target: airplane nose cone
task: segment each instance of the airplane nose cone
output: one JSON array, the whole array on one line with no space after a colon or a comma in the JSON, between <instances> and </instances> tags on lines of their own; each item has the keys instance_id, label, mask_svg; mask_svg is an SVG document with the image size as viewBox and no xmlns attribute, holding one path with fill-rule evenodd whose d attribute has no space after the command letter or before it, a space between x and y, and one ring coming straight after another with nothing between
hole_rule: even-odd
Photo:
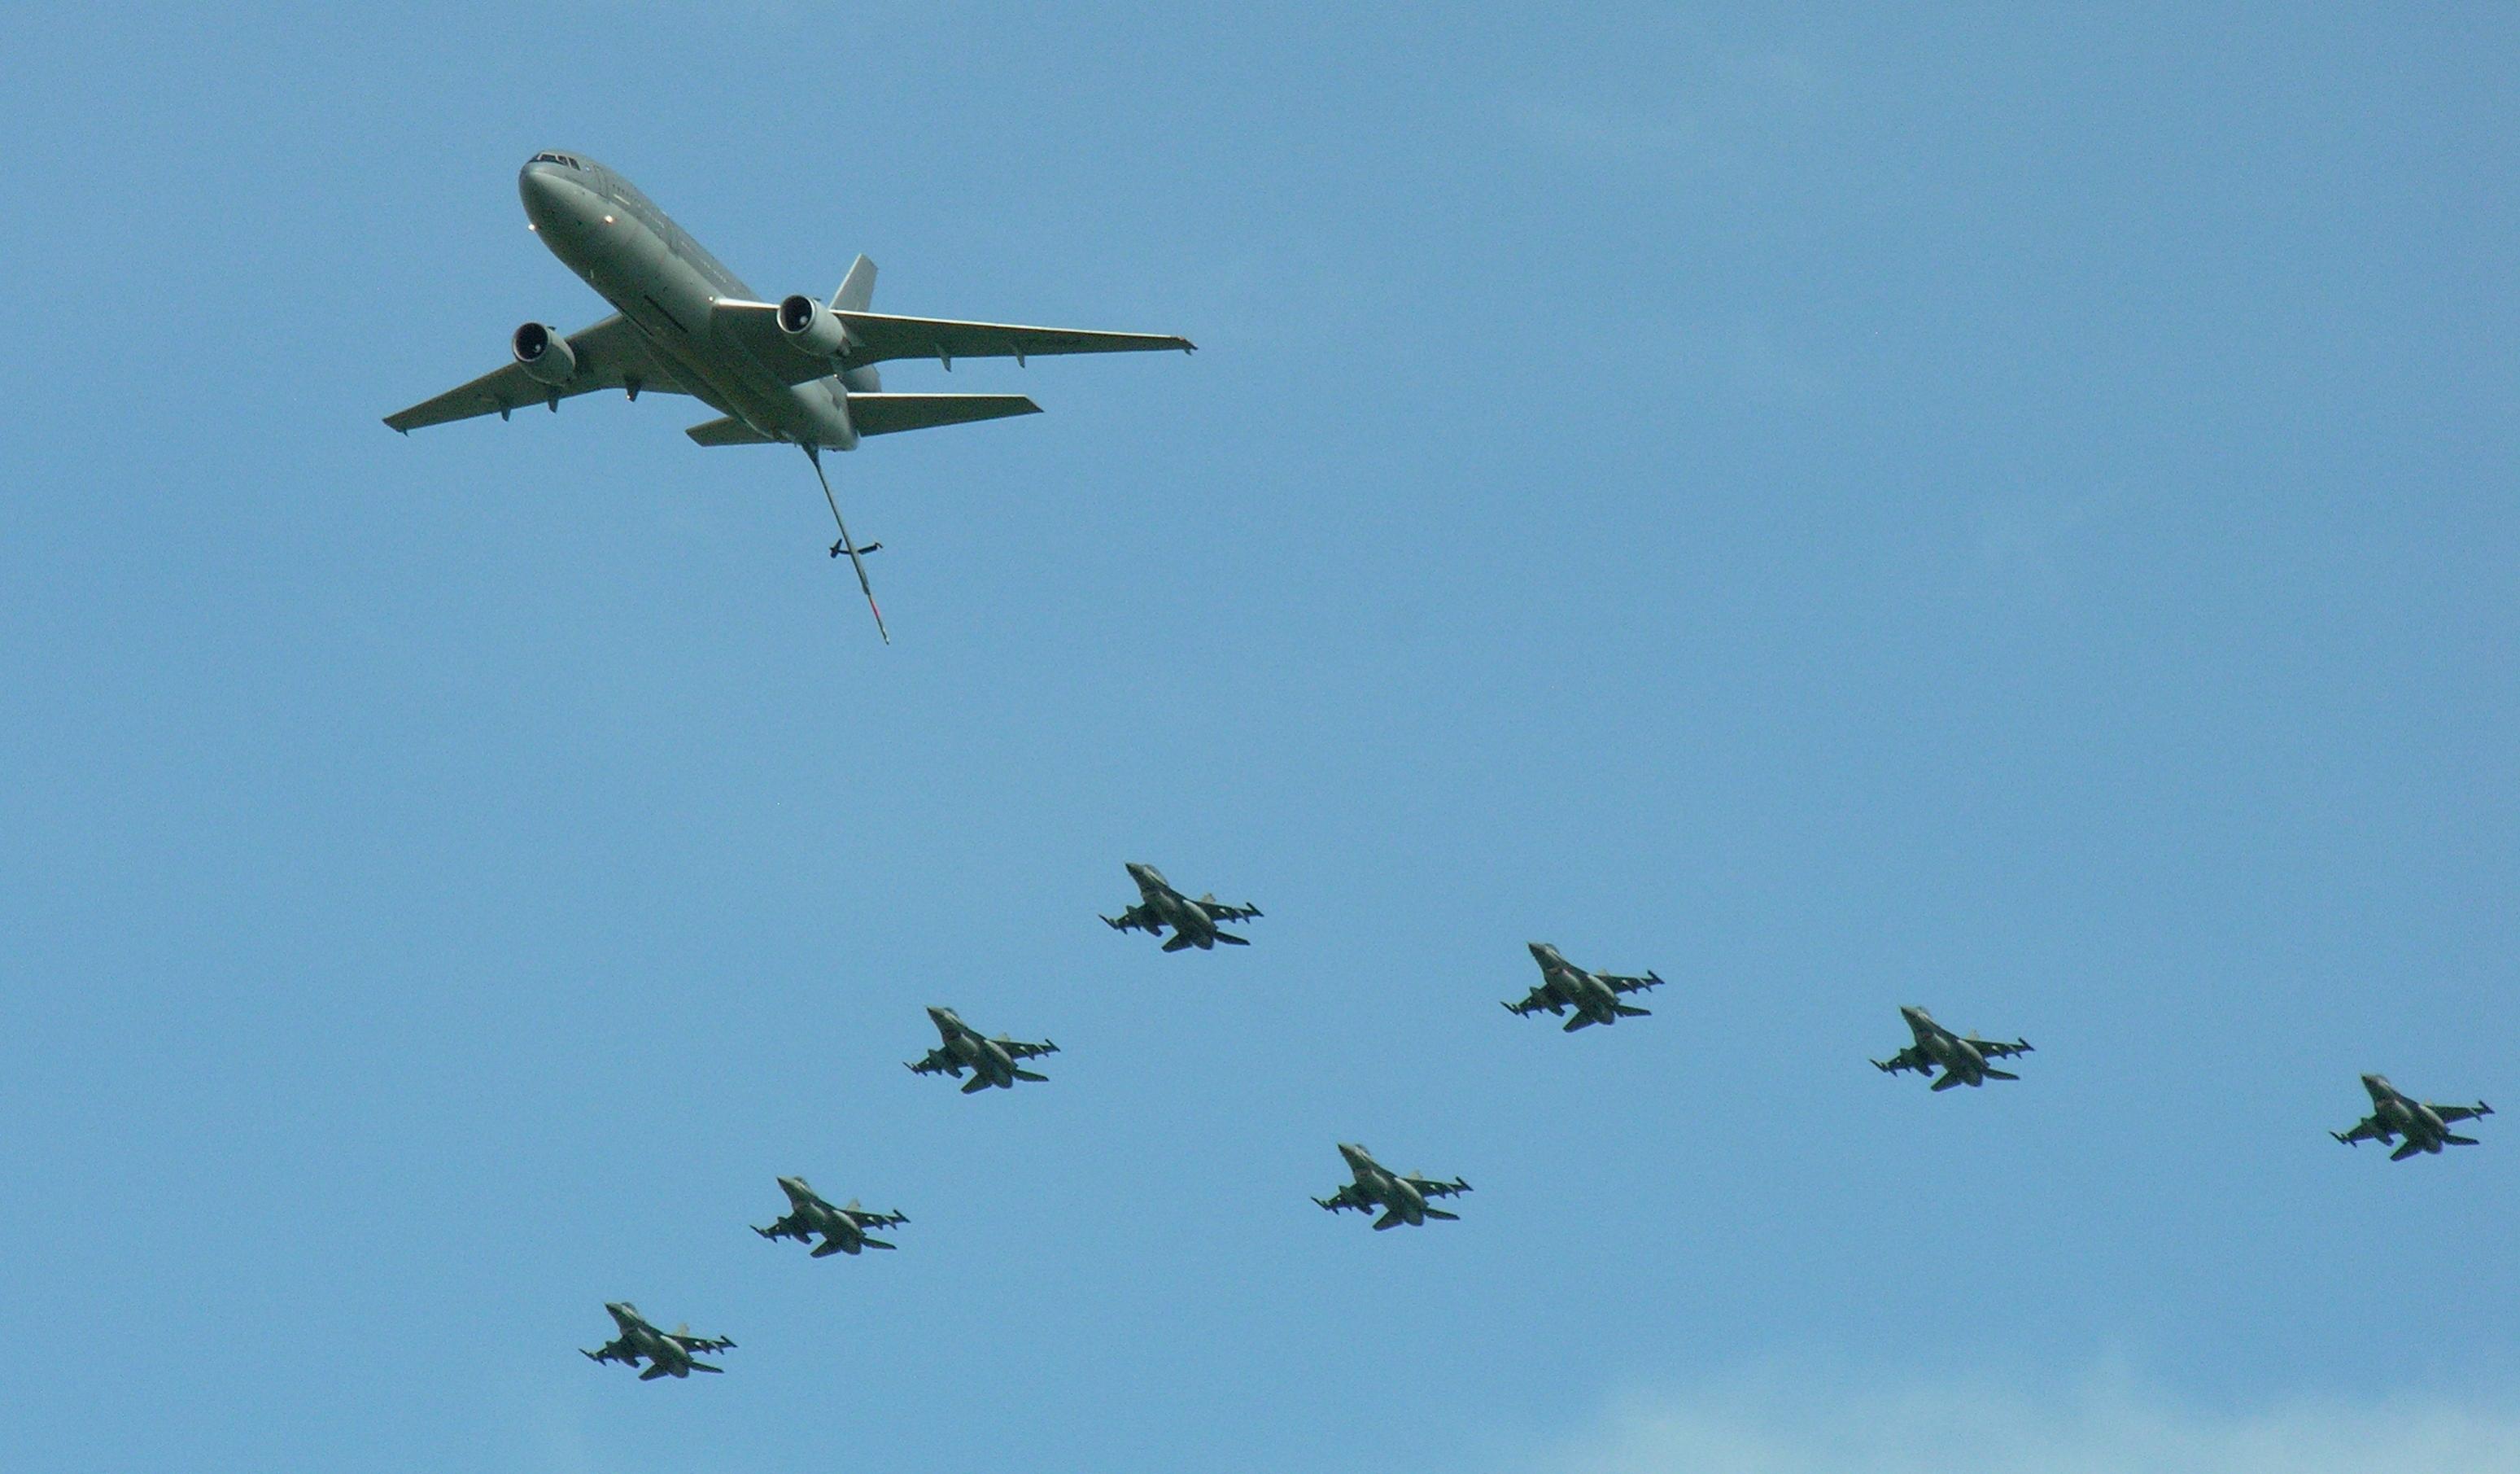
<instances>
[{"instance_id":1,"label":"airplane nose cone","mask_svg":"<svg viewBox=\"0 0 2520 1474\"><path fill-rule=\"evenodd\" d=\"M562 165L539 160L524 166L518 177L519 196L528 218L540 232L565 231L584 222L580 217L588 215L595 197Z\"/></svg>"}]
</instances>

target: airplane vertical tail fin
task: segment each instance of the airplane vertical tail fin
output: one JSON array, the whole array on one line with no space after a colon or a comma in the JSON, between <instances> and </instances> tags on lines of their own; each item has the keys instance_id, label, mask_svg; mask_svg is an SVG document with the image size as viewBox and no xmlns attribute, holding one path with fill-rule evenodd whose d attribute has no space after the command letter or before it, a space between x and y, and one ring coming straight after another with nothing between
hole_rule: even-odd
<instances>
[{"instance_id":1,"label":"airplane vertical tail fin","mask_svg":"<svg viewBox=\"0 0 2520 1474\"><path fill-rule=\"evenodd\" d=\"M864 253L858 255L829 304L835 311L866 311L870 309L877 273L876 263Z\"/></svg>"}]
</instances>

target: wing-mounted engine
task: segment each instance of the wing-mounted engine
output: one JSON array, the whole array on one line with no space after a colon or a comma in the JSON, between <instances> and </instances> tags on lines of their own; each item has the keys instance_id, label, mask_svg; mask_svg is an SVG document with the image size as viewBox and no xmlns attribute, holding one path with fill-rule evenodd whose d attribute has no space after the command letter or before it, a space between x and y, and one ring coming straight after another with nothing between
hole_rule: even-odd
<instances>
[{"instance_id":1,"label":"wing-mounted engine","mask_svg":"<svg viewBox=\"0 0 2520 1474\"><path fill-rule=\"evenodd\" d=\"M777 310L777 320L780 330L796 349L817 357L832 358L843 354L851 345L846 329L837 316L810 298L800 295L791 295L781 301Z\"/></svg>"},{"instance_id":2,"label":"wing-mounted engine","mask_svg":"<svg viewBox=\"0 0 2520 1474\"><path fill-rule=\"evenodd\" d=\"M515 359L533 380L551 388L564 387L575 374L577 357L566 340L555 327L529 322L518 328L512 337L512 351Z\"/></svg>"}]
</instances>

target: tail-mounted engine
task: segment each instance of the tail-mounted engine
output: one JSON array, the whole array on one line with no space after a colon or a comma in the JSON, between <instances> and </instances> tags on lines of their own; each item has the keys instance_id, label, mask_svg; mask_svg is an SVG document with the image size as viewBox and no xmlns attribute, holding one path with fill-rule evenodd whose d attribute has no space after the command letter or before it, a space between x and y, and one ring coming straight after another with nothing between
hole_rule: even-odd
<instances>
[{"instance_id":1,"label":"tail-mounted engine","mask_svg":"<svg viewBox=\"0 0 2520 1474\"><path fill-rule=\"evenodd\" d=\"M837 316L804 295L792 295L780 301L777 313L778 325L790 344L799 350L817 357L830 358L843 354L851 345L846 330Z\"/></svg>"},{"instance_id":2,"label":"tail-mounted engine","mask_svg":"<svg viewBox=\"0 0 2520 1474\"><path fill-rule=\"evenodd\" d=\"M576 366L575 355L567 341L552 326L529 322L518 328L512 337L512 351L516 360L533 380L548 387L562 388L573 377Z\"/></svg>"}]
</instances>

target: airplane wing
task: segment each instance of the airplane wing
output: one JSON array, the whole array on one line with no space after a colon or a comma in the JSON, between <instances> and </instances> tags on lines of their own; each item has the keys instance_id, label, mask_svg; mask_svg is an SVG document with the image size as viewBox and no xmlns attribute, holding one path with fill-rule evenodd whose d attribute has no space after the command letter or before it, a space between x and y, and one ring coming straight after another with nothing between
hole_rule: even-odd
<instances>
[{"instance_id":1,"label":"airplane wing","mask_svg":"<svg viewBox=\"0 0 2520 1474\"><path fill-rule=\"evenodd\" d=\"M935 357L949 367L955 357L1000 357L1152 350L1194 351L1194 345L1178 336L1090 331L912 317L844 310L836 313L851 340L846 361L850 367L900 358Z\"/></svg>"},{"instance_id":2,"label":"airplane wing","mask_svg":"<svg viewBox=\"0 0 2520 1474\"><path fill-rule=\"evenodd\" d=\"M1662 985L1664 981L1650 971L1642 977L1601 974L1598 976L1617 993L1626 993L1646 990Z\"/></svg>"},{"instance_id":3,"label":"airplane wing","mask_svg":"<svg viewBox=\"0 0 2520 1474\"><path fill-rule=\"evenodd\" d=\"M930 1050L924 1058L915 1063L908 1063L906 1067L916 1074L947 1074L959 1079L964 1069L962 1062L941 1048Z\"/></svg>"},{"instance_id":4,"label":"airplane wing","mask_svg":"<svg viewBox=\"0 0 2520 1474\"><path fill-rule=\"evenodd\" d=\"M861 1228L885 1228L906 1224L909 1221L906 1216L897 1212L886 1214L873 1214L858 1212L855 1216Z\"/></svg>"},{"instance_id":5,"label":"airplane wing","mask_svg":"<svg viewBox=\"0 0 2520 1474\"><path fill-rule=\"evenodd\" d=\"M1235 906L1217 901L1212 896L1202 897L1198 904L1209 916L1212 922L1233 922L1258 918L1263 914L1259 908L1253 905Z\"/></svg>"},{"instance_id":6,"label":"airplane wing","mask_svg":"<svg viewBox=\"0 0 2520 1474\"><path fill-rule=\"evenodd\" d=\"M2481 1102L2472 1106L2461 1106L2427 1103L2427 1107L2446 1124L2468 1120L2494 1114L2490 1106Z\"/></svg>"},{"instance_id":7,"label":"airplane wing","mask_svg":"<svg viewBox=\"0 0 2520 1474\"><path fill-rule=\"evenodd\" d=\"M1351 1210L1371 1214L1373 1206L1361 1199L1354 1182L1341 1185L1330 1197L1313 1199L1317 1204L1327 1210L1334 1212Z\"/></svg>"},{"instance_id":8,"label":"airplane wing","mask_svg":"<svg viewBox=\"0 0 2520 1474\"><path fill-rule=\"evenodd\" d=\"M1921 1073L1931 1073L1934 1068L1933 1062L1920 1047L1912 1044L1886 1061L1878 1060L1872 1061L1876 1068L1888 1073L1899 1073L1905 1071L1915 1071Z\"/></svg>"},{"instance_id":9,"label":"airplane wing","mask_svg":"<svg viewBox=\"0 0 2520 1474\"><path fill-rule=\"evenodd\" d=\"M711 324L761 365L792 386L839 371L900 358L936 358L948 368L956 357L1002 357L1162 349L1192 350L1188 340L1170 336L1098 332L909 317L844 310L834 312L848 333L848 347L834 359L797 348L779 326L777 304L729 299L711 305Z\"/></svg>"},{"instance_id":10,"label":"airplane wing","mask_svg":"<svg viewBox=\"0 0 2520 1474\"><path fill-rule=\"evenodd\" d=\"M624 1340L616 1339L596 1350L582 1350L581 1354L598 1362L618 1361L634 1365L639 1359L638 1354L629 1351Z\"/></svg>"},{"instance_id":11,"label":"airplane wing","mask_svg":"<svg viewBox=\"0 0 2520 1474\"><path fill-rule=\"evenodd\" d=\"M1527 1017L1536 1012L1546 1011L1553 1014L1562 1014L1565 1004L1552 994L1545 984L1534 988L1521 1002L1506 1002L1503 1006L1518 1016Z\"/></svg>"},{"instance_id":12,"label":"airplane wing","mask_svg":"<svg viewBox=\"0 0 2520 1474\"><path fill-rule=\"evenodd\" d=\"M754 1225L754 1231L765 1238L775 1240L791 1238L801 1241L810 1241L812 1235L802 1226L799 1214L791 1213L765 1226Z\"/></svg>"},{"instance_id":13,"label":"airplane wing","mask_svg":"<svg viewBox=\"0 0 2520 1474\"><path fill-rule=\"evenodd\" d=\"M735 1344L731 1339L722 1337L703 1337L679 1331L666 1334L666 1339L673 1341L688 1353L711 1353L735 1348Z\"/></svg>"},{"instance_id":14,"label":"airplane wing","mask_svg":"<svg viewBox=\"0 0 2520 1474\"><path fill-rule=\"evenodd\" d=\"M1470 1185L1459 1178L1448 1181L1427 1178L1412 1175L1406 1179L1422 1194L1429 1198L1449 1197L1471 1190Z\"/></svg>"},{"instance_id":15,"label":"airplane wing","mask_svg":"<svg viewBox=\"0 0 2520 1474\"><path fill-rule=\"evenodd\" d=\"M1001 1037L993 1040L1013 1059L1027 1059L1060 1052L1054 1042L1045 1041L1038 1043L1023 1042Z\"/></svg>"},{"instance_id":16,"label":"airplane wing","mask_svg":"<svg viewBox=\"0 0 2520 1474\"><path fill-rule=\"evenodd\" d=\"M1160 934L1161 924L1151 918L1148 906L1142 903L1126 910L1118 917L1102 917L1107 925L1119 931L1140 930L1152 934Z\"/></svg>"},{"instance_id":17,"label":"airplane wing","mask_svg":"<svg viewBox=\"0 0 2520 1474\"><path fill-rule=\"evenodd\" d=\"M2336 1139L2349 1145L2367 1140L2389 1140L2393 1134L2382 1127L2376 1117L2363 1119L2348 1131L2342 1133L2330 1132Z\"/></svg>"},{"instance_id":18,"label":"airplane wing","mask_svg":"<svg viewBox=\"0 0 2520 1474\"><path fill-rule=\"evenodd\" d=\"M2033 1047L2023 1040L2005 1041L1992 1041L1969 1036L1965 1041L1987 1059L1996 1059L2034 1052Z\"/></svg>"},{"instance_id":19,"label":"airplane wing","mask_svg":"<svg viewBox=\"0 0 2520 1474\"><path fill-rule=\"evenodd\" d=\"M656 359L641 331L618 313L566 337L576 360L576 369L566 384L557 390L532 378L515 361L462 386L384 418L387 427L406 434L415 429L527 407L601 390L627 389L630 385L664 392L690 393Z\"/></svg>"}]
</instances>

